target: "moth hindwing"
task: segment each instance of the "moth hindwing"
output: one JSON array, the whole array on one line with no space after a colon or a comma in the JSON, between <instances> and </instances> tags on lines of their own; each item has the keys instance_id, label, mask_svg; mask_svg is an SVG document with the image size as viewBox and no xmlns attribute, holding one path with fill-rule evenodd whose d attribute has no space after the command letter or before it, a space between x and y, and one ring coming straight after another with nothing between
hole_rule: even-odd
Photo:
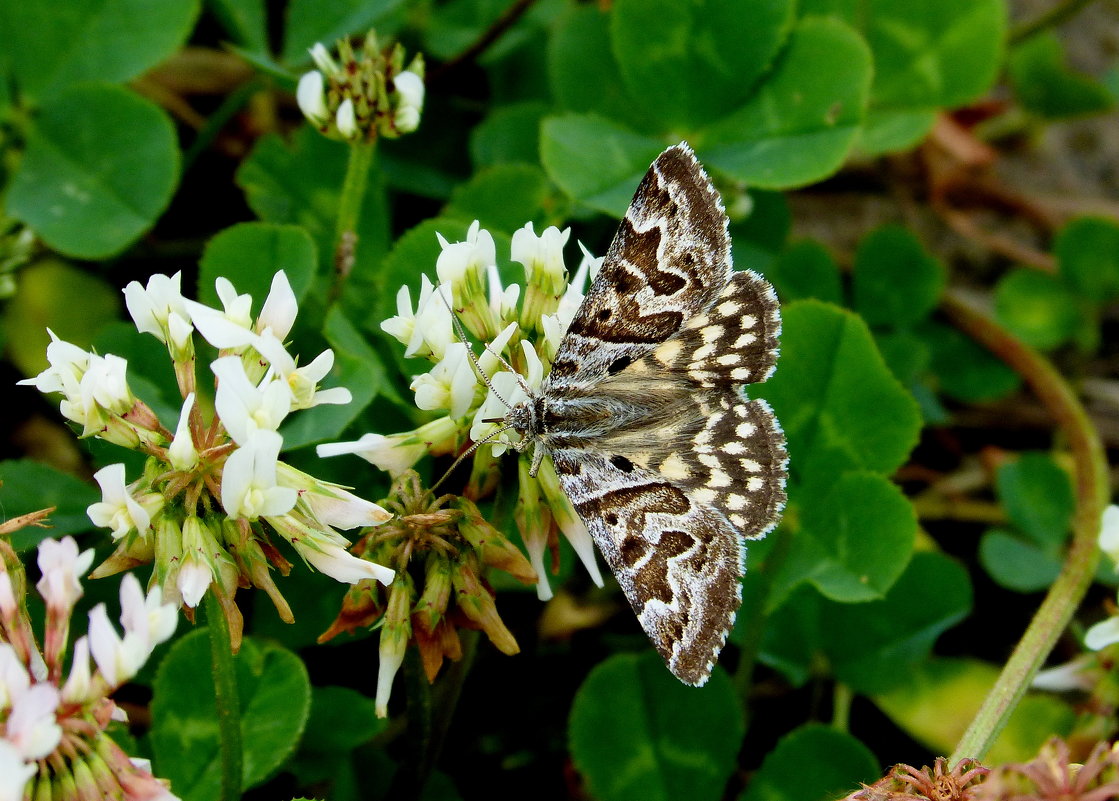
<instances>
[{"instance_id":1,"label":"moth hindwing","mask_svg":"<svg viewBox=\"0 0 1119 801\"><path fill-rule=\"evenodd\" d=\"M751 271L733 271L727 218L716 190L687 144L664 150L644 176L593 283L564 336L540 390L509 412L507 422L542 455L551 456L562 487L613 571L642 626L672 672L685 683L701 686L708 678L741 602L740 580L744 572L744 540L762 536L776 525L785 502L786 453L783 433L766 402L744 397L741 385L767 380L775 366L780 328L779 303L769 283Z\"/></svg>"}]
</instances>

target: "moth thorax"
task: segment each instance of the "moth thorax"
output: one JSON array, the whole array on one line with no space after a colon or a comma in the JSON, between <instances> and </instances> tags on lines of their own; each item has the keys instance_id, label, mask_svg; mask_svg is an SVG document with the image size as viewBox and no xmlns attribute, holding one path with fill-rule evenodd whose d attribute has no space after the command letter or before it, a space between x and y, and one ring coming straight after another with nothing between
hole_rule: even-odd
<instances>
[{"instance_id":1,"label":"moth thorax","mask_svg":"<svg viewBox=\"0 0 1119 801\"><path fill-rule=\"evenodd\" d=\"M543 432L544 397L533 397L514 406L507 414L505 422L521 435L530 439L534 438Z\"/></svg>"}]
</instances>

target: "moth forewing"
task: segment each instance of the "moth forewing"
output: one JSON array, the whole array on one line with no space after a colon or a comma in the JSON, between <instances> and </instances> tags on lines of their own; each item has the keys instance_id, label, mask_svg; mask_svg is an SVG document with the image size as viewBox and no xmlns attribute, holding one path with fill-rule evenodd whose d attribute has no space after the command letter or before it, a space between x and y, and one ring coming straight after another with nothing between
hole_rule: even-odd
<instances>
[{"instance_id":1,"label":"moth forewing","mask_svg":"<svg viewBox=\"0 0 1119 801\"><path fill-rule=\"evenodd\" d=\"M560 483L619 582L646 633L675 675L690 685L705 683L739 607L745 537L759 536L776 524L785 501L786 454L783 435L767 404L747 400L737 386L767 379L776 360L780 321L778 300L766 280L751 272L732 271L727 218L717 192L686 143L664 150L643 178L597 276L558 347L553 366L537 394L509 412L505 421L534 446L533 476L546 453L552 457Z\"/></svg>"}]
</instances>

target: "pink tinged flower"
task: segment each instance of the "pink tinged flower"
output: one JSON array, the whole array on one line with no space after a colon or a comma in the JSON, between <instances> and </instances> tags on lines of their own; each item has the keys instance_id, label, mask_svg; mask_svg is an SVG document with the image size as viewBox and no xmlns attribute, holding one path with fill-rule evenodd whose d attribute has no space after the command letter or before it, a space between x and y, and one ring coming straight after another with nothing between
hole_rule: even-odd
<instances>
[{"instance_id":1,"label":"pink tinged flower","mask_svg":"<svg viewBox=\"0 0 1119 801\"><path fill-rule=\"evenodd\" d=\"M181 293L181 273L177 272L172 276L157 274L150 277L145 288L135 281L129 283L123 291L127 308L140 333L150 333L166 344L182 349L193 330L186 302Z\"/></svg>"},{"instance_id":2,"label":"pink tinged flower","mask_svg":"<svg viewBox=\"0 0 1119 801\"><path fill-rule=\"evenodd\" d=\"M121 623L127 636L134 635L144 643L148 654L158 645L167 640L173 635L178 621L177 608L171 604L163 603L161 587L154 585L145 594L134 574L128 572L122 580L120 591L121 610Z\"/></svg>"},{"instance_id":3,"label":"pink tinged flower","mask_svg":"<svg viewBox=\"0 0 1119 801\"><path fill-rule=\"evenodd\" d=\"M31 676L11 645L0 641L0 711L9 709L15 700L26 692L31 682Z\"/></svg>"},{"instance_id":4,"label":"pink tinged flower","mask_svg":"<svg viewBox=\"0 0 1119 801\"><path fill-rule=\"evenodd\" d=\"M316 126L324 126L329 120L329 111L326 100L325 82L322 74L317 69L303 75L299 80L296 91L296 97L297 103L304 116Z\"/></svg>"},{"instance_id":5,"label":"pink tinged flower","mask_svg":"<svg viewBox=\"0 0 1119 801\"><path fill-rule=\"evenodd\" d=\"M446 348L443 359L429 372L415 378L410 387L415 393L415 401L418 408L426 410L448 409L452 418L460 418L466 414L474 398L477 381L472 363L468 359L466 345L461 342L451 342Z\"/></svg>"},{"instance_id":6,"label":"pink tinged flower","mask_svg":"<svg viewBox=\"0 0 1119 801\"><path fill-rule=\"evenodd\" d=\"M111 528L113 539L119 539L134 530L144 537L151 528L151 514L133 498L124 482L126 467L122 464L115 464L104 467L93 475L102 490L103 500L87 507L87 515L96 526Z\"/></svg>"},{"instance_id":7,"label":"pink tinged flower","mask_svg":"<svg viewBox=\"0 0 1119 801\"><path fill-rule=\"evenodd\" d=\"M199 461L199 455L195 446L189 424L189 417L195 401L195 393L189 393L184 402L176 430L171 444L167 449L168 460L176 470L188 471L196 467Z\"/></svg>"},{"instance_id":8,"label":"pink tinged flower","mask_svg":"<svg viewBox=\"0 0 1119 801\"><path fill-rule=\"evenodd\" d=\"M194 516L188 516L182 528L182 555L176 581L176 586L181 595L184 604L192 608L196 607L213 580L213 573L206 555L208 541L207 533L201 520Z\"/></svg>"},{"instance_id":9,"label":"pink tinged flower","mask_svg":"<svg viewBox=\"0 0 1119 801\"><path fill-rule=\"evenodd\" d=\"M1119 641L1119 617L1111 617L1090 627L1085 634L1085 645L1092 650L1099 650Z\"/></svg>"},{"instance_id":10,"label":"pink tinged flower","mask_svg":"<svg viewBox=\"0 0 1119 801\"><path fill-rule=\"evenodd\" d=\"M247 376L241 359L236 356L227 356L218 359L212 363L211 368L219 380L215 398L215 409L227 431L236 443L243 446L256 431L275 432L292 408L292 394L287 382L265 378L261 387L254 385Z\"/></svg>"},{"instance_id":11,"label":"pink tinged flower","mask_svg":"<svg viewBox=\"0 0 1119 801\"><path fill-rule=\"evenodd\" d=\"M0 738L0 801L23 801L26 784L38 771L35 762L27 762L17 747L6 739Z\"/></svg>"},{"instance_id":12,"label":"pink tinged flower","mask_svg":"<svg viewBox=\"0 0 1119 801\"><path fill-rule=\"evenodd\" d=\"M11 620L18 611L18 605L15 598L9 574L5 571L0 571L0 616L6 621Z\"/></svg>"},{"instance_id":13,"label":"pink tinged flower","mask_svg":"<svg viewBox=\"0 0 1119 801\"><path fill-rule=\"evenodd\" d=\"M91 700L92 678L90 664L90 654L88 636L82 636L74 644L70 673L61 690L61 697L63 702L69 704L82 704Z\"/></svg>"},{"instance_id":14,"label":"pink tinged flower","mask_svg":"<svg viewBox=\"0 0 1119 801\"><path fill-rule=\"evenodd\" d=\"M295 489L278 486L276 476L278 455L282 444L282 437L275 432L262 430L256 432L239 448L228 457L223 470L221 489L222 502L228 517L254 520L260 516L272 516L283 515L292 509L299 495Z\"/></svg>"},{"instance_id":15,"label":"pink tinged flower","mask_svg":"<svg viewBox=\"0 0 1119 801\"><path fill-rule=\"evenodd\" d=\"M328 375L334 365L334 353L329 348L307 365L299 367L280 340L268 328L254 340L254 348L269 362L270 370L267 376L284 382L288 385L292 399L292 409L304 409L323 404L347 404L353 399L350 391L343 387L319 390L318 383Z\"/></svg>"},{"instance_id":16,"label":"pink tinged flower","mask_svg":"<svg viewBox=\"0 0 1119 801\"><path fill-rule=\"evenodd\" d=\"M274 275L269 291L256 322L255 331L262 334L267 328L279 339L283 340L290 332L298 313L298 302L284 271L280 270Z\"/></svg>"},{"instance_id":17,"label":"pink tinged flower","mask_svg":"<svg viewBox=\"0 0 1119 801\"><path fill-rule=\"evenodd\" d=\"M78 577L88 572L94 556L93 548L79 553L78 546L72 537L67 536L59 540L45 539L39 545L37 562L42 575L36 586L49 608L68 613L84 592Z\"/></svg>"},{"instance_id":18,"label":"pink tinged flower","mask_svg":"<svg viewBox=\"0 0 1119 801\"><path fill-rule=\"evenodd\" d=\"M220 349L235 348L243 348L251 344L253 333L251 313L252 299L249 294L238 295L231 282L222 276L215 281L215 288L223 307L221 311L198 302L189 300L185 300L195 326L203 337L212 345Z\"/></svg>"},{"instance_id":19,"label":"pink tinged flower","mask_svg":"<svg viewBox=\"0 0 1119 801\"><path fill-rule=\"evenodd\" d=\"M35 684L15 699L6 723L6 737L26 759L35 760L48 756L58 745L62 736L62 731L56 720L55 713L60 700L59 689L52 684L43 682Z\"/></svg>"}]
</instances>

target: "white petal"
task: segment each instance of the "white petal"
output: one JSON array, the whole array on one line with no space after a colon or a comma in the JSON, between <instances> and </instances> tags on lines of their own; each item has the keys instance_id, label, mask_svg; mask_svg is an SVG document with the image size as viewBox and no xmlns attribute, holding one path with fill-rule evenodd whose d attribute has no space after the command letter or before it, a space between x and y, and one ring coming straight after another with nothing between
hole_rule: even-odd
<instances>
[{"instance_id":1,"label":"white petal","mask_svg":"<svg viewBox=\"0 0 1119 801\"><path fill-rule=\"evenodd\" d=\"M268 296L265 300L257 322L257 330L262 331L266 328L270 328L276 337L281 340L285 339L290 332L296 318L298 309L297 300L284 271L280 270L274 275Z\"/></svg>"},{"instance_id":2,"label":"white petal","mask_svg":"<svg viewBox=\"0 0 1119 801\"><path fill-rule=\"evenodd\" d=\"M1085 634L1085 645L1092 650L1099 650L1114 643L1119 642L1119 617L1111 617L1090 627Z\"/></svg>"}]
</instances>

